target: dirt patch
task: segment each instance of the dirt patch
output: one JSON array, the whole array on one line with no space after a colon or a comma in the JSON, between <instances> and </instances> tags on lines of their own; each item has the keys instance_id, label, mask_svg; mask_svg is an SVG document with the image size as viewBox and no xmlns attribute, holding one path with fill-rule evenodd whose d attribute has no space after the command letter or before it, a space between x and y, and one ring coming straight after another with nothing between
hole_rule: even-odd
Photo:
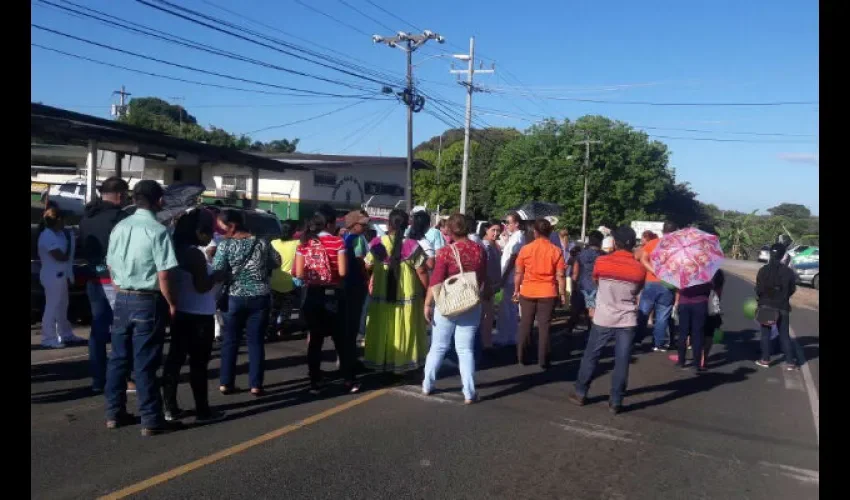
<instances>
[{"instance_id":1,"label":"dirt patch","mask_svg":"<svg viewBox=\"0 0 850 500\"><path fill-rule=\"evenodd\" d=\"M819 311L819 291L804 285L798 285L796 292L792 297L791 301L792 307L802 308L811 310L817 312ZM757 276L757 270L737 268L732 269L726 268L724 271L735 275L745 279L754 284Z\"/></svg>"}]
</instances>

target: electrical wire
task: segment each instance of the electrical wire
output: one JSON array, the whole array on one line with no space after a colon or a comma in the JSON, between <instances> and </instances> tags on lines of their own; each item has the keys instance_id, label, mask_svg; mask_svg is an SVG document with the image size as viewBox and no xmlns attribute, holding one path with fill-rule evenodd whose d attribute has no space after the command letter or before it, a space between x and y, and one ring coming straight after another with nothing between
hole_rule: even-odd
<instances>
[{"instance_id":1,"label":"electrical wire","mask_svg":"<svg viewBox=\"0 0 850 500\"><path fill-rule=\"evenodd\" d=\"M340 81L282 67L278 65L255 59L214 47L207 44L200 43L136 23L132 24L115 16L82 6L78 6L94 13L85 13L45 0L37 0L41 3L52 6L68 14L74 12L86 19L98 21L111 28L139 34L185 47L244 62L301 76L312 78L334 84L362 91L374 91L372 89L347 82ZM67 4L78 5L66 0Z\"/></svg>"},{"instance_id":2,"label":"electrical wire","mask_svg":"<svg viewBox=\"0 0 850 500\"><path fill-rule=\"evenodd\" d=\"M574 98L559 96L535 96L540 99L603 104L641 105L650 106L675 107L765 107L818 104L820 101L784 101L762 102L718 102L714 103L704 102L663 102L641 101L618 101L595 99ZM497 94L504 94L507 92L501 91L496 91L483 86L485 92ZM517 95L531 95L526 93L520 93Z\"/></svg>"},{"instance_id":3,"label":"electrical wire","mask_svg":"<svg viewBox=\"0 0 850 500\"><path fill-rule=\"evenodd\" d=\"M188 21L254 44L265 47L301 60L308 62L358 78L385 86L393 86L393 83L371 77L308 58L287 50L271 45L205 22L152 3L145 0L136 0L137 2ZM276 41L276 43L286 45L286 42L273 39L263 34L193 10L172 3L165 0L156 0L157 2L187 13L252 35L259 38Z\"/></svg>"},{"instance_id":4,"label":"electrical wire","mask_svg":"<svg viewBox=\"0 0 850 500\"><path fill-rule=\"evenodd\" d=\"M396 108L393 103L386 112L379 115L376 120L371 121L351 134L340 140L339 143L344 143L354 136L356 138L344 148L340 150L340 154L346 152L361 141L372 131L390 116Z\"/></svg>"},{"instance_id":5,"label":"electrical wire","mask_svg":"<svg viewBox=\"0 0 850 500\"><path fill-rule=\"evenodd\" d=\"M351 97L343 95L332 93L302 89L274 84L235 76L221 73L178 63L141 54L98 42L73 35L32 23L31 22L31 27L64 37L120 53L133 56L142 59L156 62L174 67L219 77L231 80L239 81L256 85L309 94L333 97Z\"/></svg>"},{"instance_id":6,"label":"electrical wire","mask_svg":"<svg viewBox=\"0 0 850 500\"><path fill-rule=\"evenodd\" d=\"M316 95L311 93L279 92L269 91L237 87L187 79L138 69L104 61L50 47L36 43L31 43L31 46L73 58L90 62L96 64L123 70L138 74L149 76L162 79L195 85L214 88L266 95L292 96L303 97L310 97ZM383 100L366 95L351 95L349 96L338 96L336 97L347 99L356 99ZM315 96L318 97L327 97L325 96Z\"/></svg>"},{"instance_id":7,"label":"electrical wire","mask_svg":"<svg viewBox=\"0 0 850 500\"><path fill-rule=\"evenodd\" d=\"M355 31L368 37L372 35L352 25L338 19L322 11L304 3L299 0L293 0L298 4L323 16L334 21L339 24L347 27Z\"/></svg>"},{"instance_id":8,"label":"electrical wire","mask_svg":"<svg viewBox=\"0 0 850 500\"><path fill-rule=\"evenodd\" d=\"M370 20L385 29L391 32L395 31L394 29L388 26L382 22L368 15L359 9L353 6L344 0L336 0L340 3L359 14L363 17Z\"/></svg>"},{"instance_id":9,"label":"electrical wire","mask_svg":"<svg viewBox=\"0 0 850 500\"><path fill-rule=\"evenodd\" d=\"M279 125L270 126L247 132L242 135L250 135L269 130L282 128L297 124L303 123L314 120L340 112L353 107L364 103L366 101L359 101L336 109L331 111L303 119L298 120Z\"/></svg>"}]
</instances>

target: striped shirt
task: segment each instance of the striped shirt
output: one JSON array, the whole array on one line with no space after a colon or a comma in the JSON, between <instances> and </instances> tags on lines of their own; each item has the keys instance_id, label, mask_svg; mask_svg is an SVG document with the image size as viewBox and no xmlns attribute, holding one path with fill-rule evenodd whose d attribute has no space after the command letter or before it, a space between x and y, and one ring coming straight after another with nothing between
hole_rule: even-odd
<instances>
[{"instance_id":1,"label":"striped shirt","mask_svg":"<svg viewBox=\"0 0 850 500\"><path fill-rule=\"evenodd\" d=\"M638 304L637 297L643 287L647 274L645 268L635 259L631 252L618 250L610 254L598 257L594 266L592 277L599 282L596 298L596 306L593 323L601 327L616 328L637 327Z\"/></svg>"}]
</instances>

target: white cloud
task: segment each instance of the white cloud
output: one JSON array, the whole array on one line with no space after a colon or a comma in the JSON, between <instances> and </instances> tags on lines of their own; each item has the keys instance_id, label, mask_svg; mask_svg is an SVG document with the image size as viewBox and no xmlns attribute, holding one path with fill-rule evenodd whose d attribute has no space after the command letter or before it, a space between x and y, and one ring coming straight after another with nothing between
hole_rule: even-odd
<instances>
[{"instance_id":1,"label":"white cloud","mask_svg":"<svg viewBox=\"0 0 850 500\"><path fill-rule=\"evenodd\" d=\"M785 153L779 153L778 158L782 160L794 163L800 163L812 165L819 165L819 153Z\"/></svg>"}]
</instances>

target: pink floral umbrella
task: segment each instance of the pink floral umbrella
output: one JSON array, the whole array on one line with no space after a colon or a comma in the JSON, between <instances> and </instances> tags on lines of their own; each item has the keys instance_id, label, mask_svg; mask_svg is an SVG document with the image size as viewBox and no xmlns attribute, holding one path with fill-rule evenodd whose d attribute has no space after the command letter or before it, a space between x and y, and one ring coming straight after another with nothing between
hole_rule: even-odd
<instances>
[{"instance_id":1,"label":"pink floral umbrella","mask_svg":"<svg viewBox=\"0 0 850 500\"><path fill-rule=\"evenodd\" d=\"M650 261L657 277L662 281L681 289L710 282L723 262L724 256L718 237L694 228L686 228L663 236L650 256Z\"/></svg>"}]
</instances>

